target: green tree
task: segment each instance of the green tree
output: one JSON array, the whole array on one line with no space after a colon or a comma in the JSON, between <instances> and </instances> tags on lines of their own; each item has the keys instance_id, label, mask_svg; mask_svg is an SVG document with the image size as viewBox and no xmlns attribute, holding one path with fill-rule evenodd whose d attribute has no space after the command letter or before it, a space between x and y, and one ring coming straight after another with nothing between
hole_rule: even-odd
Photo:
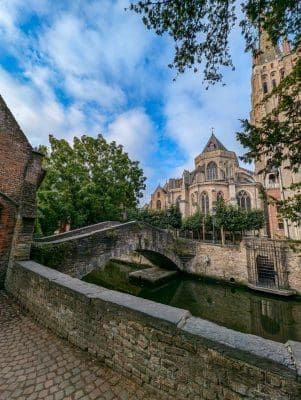
<instances>
[{"instance_id":1,"label":"green tree","mask_svg":"<svg viewBox=\"0 0 301 400\"><path fill-rule=\"evenodd\" d=\"M215 220L216 226L222 230L222 236L225 231L229 231L234 235L235 232L241 232L241 234L248 231L258 230L264 227L264 211L256 209L245 210L233 205L225 203L223 200L219 200L216 205L216 209Z\"/></svg>"},{"instance_id":2,"label":"green tree","mask_svg":"<svg viewBox=\"0 0 301 400\"><path fill-rule=\"evenodd\" d=\"M85 136L80 138L74 137L72 146L65 139L57 139L52 136L49 137L50 149L42 149L45 155L44 166L47 172L46 176L38 192L38 224L44 234L52 234L58 227L68 224L73 228L95 223L105 220L121 219L125 210L136 206L145 186L145 178L138 162L130 160L127 153L123 152L123 147L114 142L109 143L100 135L96 138Z\"/></svg>"},{"instance_id":3,"label":"green tree","mask_svg":"<svg viewBox=\"0 0 301 400\"><path fill-rule=\"evenodd\" d=\"M256 51L258 40L258 27L268 32L274 43L281 37L293 35L294 43L299 43L301 34L300 0L281 1L277 0L251 0L243 1L239 6L235 0L142 0L131 4L130 9L141 15L144 23L148 29L153 29L158 35L169 34L175 43L175 55L170 67L175 68L178 73L183 73L188 68L197 72L201 65L203 66L204 80L210 83L215 83L222 80L221 67L233 67L229 44L229 36L238 19L246 42L246 50Z\"/></svg>"},{"instance_id":4,"label":"green tree","mask_svg":"<svg viewBox=\"0 0 301 400\"><path fill-rule=\"evenodd\" d=\"M134 220L141 221L160 228L165 229L169 229L171 228L176 229L180 229L182 225L182 218L180 210L177 206L172 206L164 210L159 210L137 209L131 210L128 214L128 220Z\"/></svg>"},{"instance_id":5,"label":"green tree","mask_svg":"<svg viewBox=\"0 0 301 400\"><path fill-rule=\"evenodd\" d=\"M205 232L212 231L213 227L212 220L212 217L209 215L205 215L198 210L192 215L183 219L182 228L184 229L191 230L193 233L193 237L200 239L203 238L203 229Z\"/></svg>"}]
</instances>

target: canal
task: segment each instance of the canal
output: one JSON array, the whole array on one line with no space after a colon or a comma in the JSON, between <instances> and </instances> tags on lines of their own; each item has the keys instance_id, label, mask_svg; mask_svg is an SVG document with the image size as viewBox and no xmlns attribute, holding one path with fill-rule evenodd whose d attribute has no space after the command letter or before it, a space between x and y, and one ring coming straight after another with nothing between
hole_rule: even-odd
<instances>
[{"instance_id":1,"label":"canal","mask_svg":"<svg viewBox=\"0 0 301 400\"><path fill-rule=\"evenodd\" d=\"M209 320L225 327L246 333L254 334L269 339L285 343L288 339L301 341L301 302L299 298L293 298L287 299L260 294L241 287L232 286L206 282L201 278L192 278L185 275L181 275L172 279L163 285L156 287L140 286L129 282L129 273L137 269L136 265L120 263L111 261L104 268L98 269L83 278L83 280L111 289L122 291L136 296L188 310L194 316Z\"/></svg>"}]
</instances>

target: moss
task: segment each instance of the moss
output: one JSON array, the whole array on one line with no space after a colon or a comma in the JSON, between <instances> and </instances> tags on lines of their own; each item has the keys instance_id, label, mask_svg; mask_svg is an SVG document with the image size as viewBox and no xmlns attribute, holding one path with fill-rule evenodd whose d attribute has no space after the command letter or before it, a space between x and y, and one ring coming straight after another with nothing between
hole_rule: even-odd
<instances>
[{"instance_id":1,"label":"moss","mask_svg":"<svg viewBox=\"0 0 301 400\"><path fill-rule=\"evenodd\" d=\"M150 243L149 239L147 238L145 238L143 239L144 243L144 247L147 248L149 247Z\"/></svg>"},{"instance_id":2,"label":"moss","mask_svg":"<svg viewBox=\"0 0 301 400\"><path fill-rule=\"evenodd\" d=\"M58 243L54 244L50 243L44 244L46 243L33 243L31 250L31 259L52 268L55 268L62 264L64 260L69 256L67 255L71 253L76 249L76 244L67 240L66 242Z\"/></svg>"},{"instance_id":3,"label":"moss","mask_svg":"<svg viewBox=\"0 0 301 400\"><path fill-rule=\"evenodd\" d=\"M110 230L108 230L105 234L106 238L113 240L116 240L118 237L118 232L114 229Z\"/></svg>"}]
</instances>

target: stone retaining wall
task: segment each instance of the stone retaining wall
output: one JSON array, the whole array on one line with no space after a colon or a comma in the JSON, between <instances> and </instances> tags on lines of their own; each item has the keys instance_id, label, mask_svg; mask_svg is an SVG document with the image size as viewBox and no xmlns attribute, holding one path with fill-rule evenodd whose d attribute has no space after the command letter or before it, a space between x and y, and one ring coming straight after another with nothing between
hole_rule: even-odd
<instances>
[{"instance_id":1,"label":"stone retaining wall","mask_svg":"<svg viewBox=\"0 0 301 400\"><path fill-rule=\"evenodd\" d=\"M213 323L193 317L186 311L92 285L66 275L33 262L17 262L7 273L6 287L29 312L43 324L81 348L86 350L114 369L155 391L160 399L249 400L297 400L301 398L301 384L299 380L301 373L301 363L296 354L301 353L299 342L290 342L285 345L254 336L233 331L219 326Z\"/></svg>"},{"instance_id":2,"label":"stone retaining wall","mask_svg":"<svg viewBox=\"0 0 301 400\"><path fill-rule=\"evenodd\" d=\"M210 277L218 280L229 281L247 285L248 279L246 249L243 242L241 242L240 246L224 246L207 243L198 242L194 241L195 245L195 252L196 256L185 266L185 272L195 275Z\"/></svg>"}]
</instances>

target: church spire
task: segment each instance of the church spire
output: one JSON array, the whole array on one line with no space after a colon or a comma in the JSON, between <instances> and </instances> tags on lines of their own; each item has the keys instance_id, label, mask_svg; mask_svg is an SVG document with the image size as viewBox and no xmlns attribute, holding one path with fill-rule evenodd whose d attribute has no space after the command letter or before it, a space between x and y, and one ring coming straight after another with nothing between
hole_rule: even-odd
<instances>
[{"instance_id":1,"label":"church spire","mask_svg":"<svg viewBox=\"0 0 301 400\"><path fill-rule=\"evenodd\" d=\"M223 144L218 140L214 133L214 128L211 128L212 130L211 136L208 141L202 153L212 151L218 150L222 150L227 151L227 150Z\"/></svg>"}]
</instances>

